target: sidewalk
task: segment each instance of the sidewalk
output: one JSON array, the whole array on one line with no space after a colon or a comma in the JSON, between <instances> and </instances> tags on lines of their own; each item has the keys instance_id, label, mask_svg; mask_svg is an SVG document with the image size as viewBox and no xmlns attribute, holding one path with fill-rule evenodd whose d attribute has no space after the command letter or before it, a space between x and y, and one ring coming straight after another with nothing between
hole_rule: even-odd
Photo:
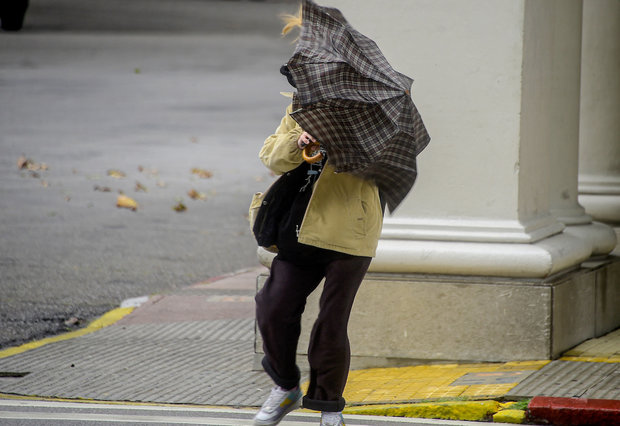
<instances>
[{"instance_id":1,"label":"sidewalk","mask_svg":"<svg viewBox=\"0 0 620 426\"><path fill-rule=\"evenodd\" d=\"M0 397L22 396L103 401L127 401L139 403L188 404L237 407L259 407L273 385L265 374L256 368L254 353L254 298L257 274L267 270L261 267L213 279L164 295L153 296L137 307L125 306L110 312L83 330L0 351ZM520 423L524 423L528 401L531 415L560 424L593 424L620 424L620 329L606 336L588 341L566 353L564 357L556 361L534 360L525 362L423 365L408 367L371 369L351 371L345 394L348 413Z\"/></svg>"}]
</instances>

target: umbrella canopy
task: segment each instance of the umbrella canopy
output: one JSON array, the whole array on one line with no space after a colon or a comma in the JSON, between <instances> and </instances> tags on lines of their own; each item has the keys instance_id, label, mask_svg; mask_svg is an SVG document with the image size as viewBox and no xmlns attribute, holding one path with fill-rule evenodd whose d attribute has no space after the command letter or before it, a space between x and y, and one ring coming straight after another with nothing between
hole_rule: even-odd
<instances>
[{"instance_id":1,"label":"umbrella canopy","mask_svg":"<svg viewBox=\"0 0 620 426\"><path fill-rule=\"evenodd\" d=\"M394 70L374 42L351 27L339 10L319 6L310 0L304 0L302 4L302 29L294 54L288 62L288 67L298 91L294 95L292 116L303 129L317 138L327 152L329 161L340 172L350 172L375 181L384 196L391 212L397 207L409 192L417 176L416 157L431 140L410 95L412 79Z\"/></svg>"}]
</instances>

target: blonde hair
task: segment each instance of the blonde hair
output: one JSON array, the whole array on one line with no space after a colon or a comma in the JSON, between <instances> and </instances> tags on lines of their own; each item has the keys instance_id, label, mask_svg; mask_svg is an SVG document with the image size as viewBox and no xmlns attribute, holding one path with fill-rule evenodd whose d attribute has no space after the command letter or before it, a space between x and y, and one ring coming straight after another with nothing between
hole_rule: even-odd
<instances>
[{"instance_id":1,"label":"blonde hair","mask_svg":"<svg viewBox=\"0 0 620 426\"><path fill-rule=\"evenodd\" d=\"M296 28L300 28L302 24L302 7L300 4L297 14L293 15L294 14L284 14L280 15L280 19L281 18L285 25L282 29L281 34L284 36L288 34L291 31Z\"/></svg>"}]
</instances>

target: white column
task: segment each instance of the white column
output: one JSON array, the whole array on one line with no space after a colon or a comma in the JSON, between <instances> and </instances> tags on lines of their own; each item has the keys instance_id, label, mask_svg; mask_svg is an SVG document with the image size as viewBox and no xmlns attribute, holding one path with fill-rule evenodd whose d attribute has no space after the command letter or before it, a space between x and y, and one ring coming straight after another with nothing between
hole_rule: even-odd
<instances>
[{"instance_id":1,"label":"white column","mask_svg":"<svg viewBox=\"0 0 620 426\"><path fill-rule=\"evenodd\" d=\"M582 29L581 25L582 5L581 1L563 2L562 7L555 9L553 19L566 24L553 26L553 38L541 41L546 44L542 49L550 53L542 59L554 77L545 89L549 98L555 100L555 106L549 110L548 130L550 147L549 165L550 175L550 211L558 220L566 225L565 233L579 238L591 244L593 255L605 255L612 251L616 244L616 235L612 228L601 223L593 223L592 218L578 202L578 184L575 172L578 168L580 103L573 100L580 98L580 74Z\"/></svg>"},{"instance_id":2,"label":"white column","mask_svg":"<svg viewBox=\"0 0 620 426\"><path fill-rule=\"evenodd\" d=\"M485 275L519 277L544 277L578 264L591 255L592 243L562 232L566 226L551 213L551 170L553 129L563 124L561 111L575 110L579 104L579 92L570 87L574 79L572 74L557 78L551 55L554 50L576 41L559 41L554 37L571 26L581 26L580 0L572 0L565 11L565 1L497 0L368 0L362 3L355 0L331 0L320 3L339 7L355 28L375 40L393 66L415 80L412 93L433 140L418 159L419 177L411 193L394 215L386 218L377 256L370 271L381 272ZM567 165L566 175L576 182L577 164ZM572 55L569 62L578 72L579 60Z\"/></svg>"},{"instance_id":3,"label":"white column","mask_svg":"<svg viewBox=\"0 0 620 426\"><path fill-rule=\"evenodd\" d=\"M584 2L581 92L581 107L579 165L579 201L595 219L613 224L620 225L620 2L616 0L589 0Z\"/></svg>"}]
</instances>

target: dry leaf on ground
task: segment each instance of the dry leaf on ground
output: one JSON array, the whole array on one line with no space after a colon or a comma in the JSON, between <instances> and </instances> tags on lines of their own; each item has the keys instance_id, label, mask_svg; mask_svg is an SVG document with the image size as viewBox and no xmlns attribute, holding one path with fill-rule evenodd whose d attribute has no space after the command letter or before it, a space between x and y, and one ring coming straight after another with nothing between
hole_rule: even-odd
<instances>
[{"instance_id":1,"label":"dry leaf on ground","mask_svg":"<svg viewBox=\"0 0 620 426\"><path fill-rule=\"evenodd\" d=\"M22 155L17 159L17 165L18 169L22 170L24 169L28 170L32 172L39 171L48 171L48 166L44 163L37 163L30 159L25 157L26 156ZM39 176L34 176L37 177Z\"/></svg>"},{"instance_id":2,"label":"dry leaf on ground","mask_svg":"<svg viewBox=\"0 0 620 426\"><path fill-rule=\"evenodd\" d=\"M107 171L107 175L111 177L120 179L121 178L125 178L126 176L127 175L123 172L119 170L113 169L111 169Z\"/></svg>"},{"instance_id":3,"label":"dry leaf on ground","mask_svg":"<svg viewBox=\"0 0 620 426\"><path fill-rule=\"evenodd\" d=\"M136 180L135 191L139 192L140 191L144 192L148 192L147 188L142 184Z\"/></svg>"},{"instance_id":4,"label":"dry leaf on ground","mask_svg":"<svg viewBox=\"0 0 620 426\"><path fill-rule=\"evenodd\" d=\"M199 192L194 189L190 189L192 190L188 191L188 196L193 199L196 200L206 200L206 194Z\"/></svg>"},{"instance_id":5,"label":"dry leaf on ground","mask_svg":"<svg viewBox=\"0 0 620 426\"><path fill-rule=\"evenodd\" d=\"M183 212L187 210L187 208L185 204L181 201L179 201L174 207L173 205L173 210L175 210L177 212Z\"/></svg>"},{"instance_id":6,"label":"dry leaf on ground","mask_svg":"<svg viewBox=\"0 0 620 426\"><path fill-rule=\"evenodd\" d=\"M142 166L138 166L138 171L150 177L157 177L159 174L159 172L157 168L146 168Z\"/></svg>"},{"instance_id":7,"label":"dry leaf on ground","mask_svg":"<svg viewBox=\"0 0 620 426\"><path fill-rule=\"evenodd\" d=\"M117 197L117 201L116 206L120 208L127 208L133 211L136 211L138 207L138 203L133 199L125 195L122 194Z\"/></svg>"},{"instance_id":8,"label":"dry leaf on ground","mask_svg":"<svg viewBox=\"0 0 620 426\"><path fill-rule=\"evenodd\" d=\"M28 164L31 160L28 159L23 155L19 157L17 161L17 165L18 169L23 169L27 168Z\"/></svg>"},{"instance_id":9,"label":"dry leaf on ground","mask_svg":"<svg viewBox=\"0 0 620 426\"><path fill-rule=\"evenodd\" d=\"M213 175L213 173L207 170L199 168L192 168L191 173L196 175L200 177L201 178L211 178Z\"/></svg>"}]
</instances>

